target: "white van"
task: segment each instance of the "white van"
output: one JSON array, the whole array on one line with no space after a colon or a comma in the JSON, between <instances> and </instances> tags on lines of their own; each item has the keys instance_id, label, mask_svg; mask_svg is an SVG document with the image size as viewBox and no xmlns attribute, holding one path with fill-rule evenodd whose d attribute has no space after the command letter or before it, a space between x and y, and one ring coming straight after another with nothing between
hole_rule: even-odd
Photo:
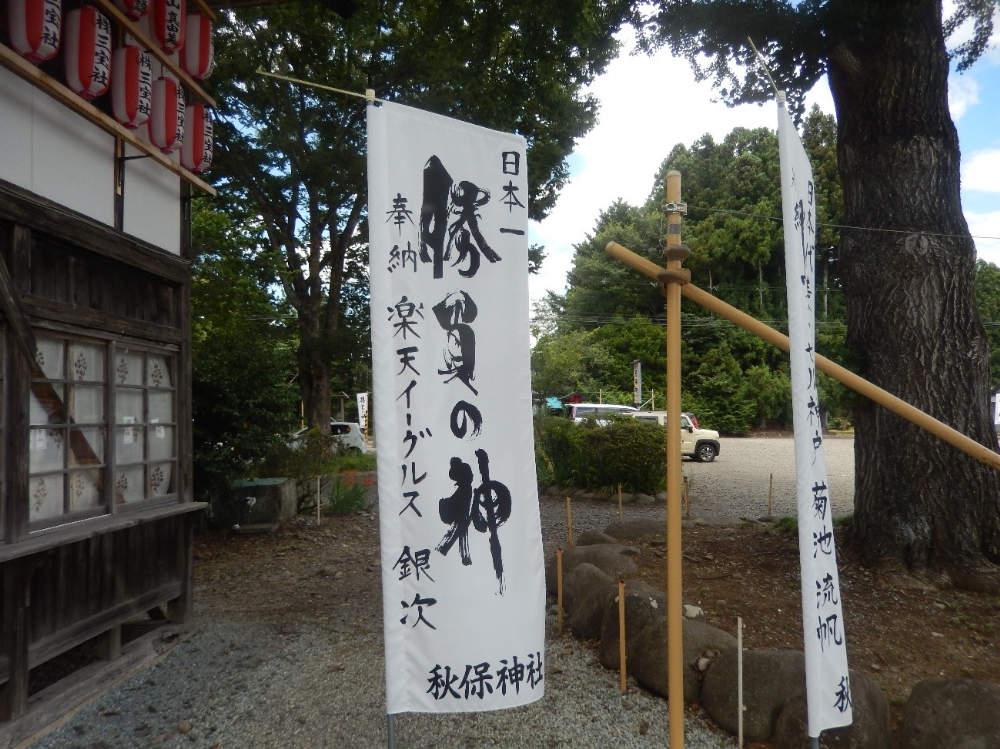
<instances>
[{"instance_id":1,"label":"white van","mask_svg":"<svg viewBox=\"0 0 1000 749\"><path fill-rule=\"evenodd\" d=\"M719 433L714 430L700 429L692 414L685 412L681 414L681 449L682 455L690 457L699 462L712 462L720 452ZM636 411L631 414L633 418L666 427L668 420L666 411Z\"/></svg>"},{"instance_id":2,"label":"white van","mask_svg":"<svg viewBox=\"0 0 1000 749\"><path fill-rule=\"evenodd\" d=\"M639 410L631 406L613 404L593 403L576 403L569 405L569 417L577 423L581 422L586 418L597 418L612 414L622 414L629 415Z\"/></svg>"}]
</instances>

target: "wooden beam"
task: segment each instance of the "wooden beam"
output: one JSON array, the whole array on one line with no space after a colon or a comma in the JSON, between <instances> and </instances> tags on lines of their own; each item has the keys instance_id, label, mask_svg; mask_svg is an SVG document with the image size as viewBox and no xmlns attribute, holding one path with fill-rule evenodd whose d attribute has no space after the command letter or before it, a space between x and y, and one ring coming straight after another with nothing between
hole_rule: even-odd
<instances>
[{"instance_id":1,"label":"wooden beam","mask_svg":"<svg viewBox=\"0 0 1000 749\"><path fill-rule=\"evenodd\" d=\"M144 48L171 72L190 91L195 94L203 101L214 108L218 108L215 100L210 96L166 53L162 51L154 40L150 40L122 11L117 8L111 0L93 0L95 4L107 15L112 17L121 28L140 42Z\"/></svg>"},{"instance_id":2,"label":"wooden beam","mask_svg":"<svg viewBox=\"0 0 1000 749\"><path fill-rule=\"evenodd\" d=\"M20 559L3 565L1 572L3 579L3 603L4 619L0 626L3 636L3 648L7 656L8 670L8 679L0 688L0 721L9 721L22 715L27 711L28 699L28 679L29 675L27 597L30 584L24 571L30 567Z\"/></svg>"},{"instance_id":3,"label":"wooden beam","mask_svg":"<svg viewBox=\"0 0 1000 749\"><path fill-rule=\"evenodd\" d=\"M217 15L211 7L203 0L193 0L196 5L197 5L200 12L207 16L212 20L213 24L217 23Z\"/></svg>"},{"instance_id":4,"label":"wooden beam","mask_svg":"<svg viewBox=\"0 0 1000 749\"><path fill-rule=\"evenodd\" d=\"M160 164L186 181L212 196L216 196L216 190L210 185L169 158L154 146L143 141L135 134L95 107L78 96L72 91L25 60L7 46L0 44L0 64L46 93L110 135L120 138L141 152L151 157ZM97 0L103 5L105 0Z\"/></svg>"}]
</instances>

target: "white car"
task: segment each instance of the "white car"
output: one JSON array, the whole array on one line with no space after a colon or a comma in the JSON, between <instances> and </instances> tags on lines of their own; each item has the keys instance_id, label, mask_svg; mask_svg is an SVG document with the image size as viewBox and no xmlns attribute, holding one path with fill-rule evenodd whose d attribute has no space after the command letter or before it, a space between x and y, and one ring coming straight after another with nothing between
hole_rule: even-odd
<instances>
[{"instance_id":1,"label":"white car","mask_svg":"<svg viewBox=\"0 0 1000 749\"><path fill-rule=\"evenodd\" d=\"M368 451L363 432L358 423L350 422L331 421L331 433L335 446L339 445L340 449L346 452L354 451L366 454ZM292 434L290 441L291 446L298 447L308 429L301 429Z\"/></svg>"},{"instance_id":2,"label":"white car","mask_svg":"<svg viewBox=\"0 0 1000 749\"><path fill-rule=\"evenodd\" d=\"M681 414L681 454L690 457L699 462L712 462L720 452L719 434L716 430L700 429L692 415L686 412ZM636 411L630 414L633 418L666 427L667 423L667 411Z\"/></svg>"},{"instance_id":3,"label":"white car","mask_svg":"<svg viewBox=\"0 0 1000 749\"><path fill-rule=\"evenodd\" d=\"M569 405L569 418L573 419L577 424L588 418L596 418L603 416L614 414L624 414L629 415L638 410L631 406L612 404L596 403L577 403Z\"/></svg>"}]
</instances>

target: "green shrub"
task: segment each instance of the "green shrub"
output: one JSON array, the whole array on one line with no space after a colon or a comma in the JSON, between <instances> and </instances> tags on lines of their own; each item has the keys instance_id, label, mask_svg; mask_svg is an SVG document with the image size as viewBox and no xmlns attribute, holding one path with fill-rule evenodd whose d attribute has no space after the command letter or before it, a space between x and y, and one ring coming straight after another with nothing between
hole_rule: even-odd
<instances>
[{"instance_id":1,"label":"green shrub","mask_svg":"<svg viewBox=\"0 0 1000 749\"><path fill-rule=\"evenodd\" d=\"M663 428L627 417L609 417L607 425L602 426L590 419L576 425L572 420L557 418L541 418L536 423L536 467L540 480L546 483L577 486L590 490L615 491L620 482L623 490L653 494L665 485L665 432Z\"/></svg>"},{"instance_id":2,"label":"green shrub","mask_svg":"<svg viewBox=\"0 0 1000 749\"><path fill-rule=\"evenodd\" d=\"M332 482L329 489L327 502L324 509L329 514L347 514L361 511L367 508L368 502L368 489L366 483L357 483L349 477L337 476Z\"/></svg>"}]
</instances>

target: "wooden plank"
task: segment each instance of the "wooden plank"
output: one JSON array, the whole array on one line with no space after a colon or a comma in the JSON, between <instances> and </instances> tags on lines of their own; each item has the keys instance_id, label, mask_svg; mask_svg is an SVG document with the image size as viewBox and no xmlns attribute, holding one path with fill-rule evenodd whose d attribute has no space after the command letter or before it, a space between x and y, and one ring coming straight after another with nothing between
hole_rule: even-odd
<instances>
[{"instance_id":1,"label":"wooden plank","mask_svg":"<svg viewBox=\"0 0 1000 749\"><path fill-rule=\"evenodd\" d=\"M178 329L154 323L129 318L34 297L28 297L23 300L23 309L33 317L72 325L75 332L80 333L80 326L127 335L136 338L178 345L183 342L184 334Z\"/></svg>"},{"instance_id":2,"label":"wooden plank","mask_svg":"<svg viewBox=\"0 0 1000 749\"><path fill-rule=\"evenodd\" d=\"M3 640L3 648L7 656L8 670L8 677L5 683L0 686L0 721L9 720L19 717L27 711L29 666L28 645L27 594L26 565L20 559L4 565L2 572L4 580L4 620L2 624Z\"/></svg>"},{"instance_id":3,"label":"wooden plank","mask_svg":"<svg viewBox=\"0 0 1000 749\"><path fill-rule=\"evenodd\" d=\"M108 661L112 661L120 657L122 646L122 629L121 625L117 625L95 638L95 652L100 659Z\"/></svg>"},{"instance_id":4,"label":"wooden plank","mask_svg":"<svg viewBox=\"0 0 1000 749\"><path fill-rule=\"evenodd\" d=\"M185 623L193 610L193 535L194 515L189 515L181 519L176 541L176 551L181 573L181 592L179 597L168 602L168 616L171 621L178 623Z\"/></svg>"},{"instance_id":5,"label":"wooden plank","mask_svg":"<svg viewBox=\"0 0 1000 749\"><path fill-rule=\"evenodd\" d=\"M86 250L86 255L96 255L177 283L189 282L191 275L190 262L127 234L119 232L10 183L0 179L0 217Z\"/></svg>"},{"instance_id":6,"label":"wooden plank","mask_svg":"<svg viewBox=\"0 0 1000 749\"><path fill-rule=\"evenodd\" d=\"M37 346L28 320L20 304L20 294L5 263L0 262L0 308L14 334L14 340L29 357L34 358ZM15 226L13 232L15 246L20 242L27 242L30 246L30 233L22 226Z\"/></svg>"},{"instance_id":7,"label":"wooden plank","mask_svg":"<svg viewBox=\"0 0 1000 749\"><path fill-rule=\"evenodd\" d=\"M110 0L94 0L94 4L98 6L105 14L113 18L116 23L127 33L135 38L142 46L177 78L189 91L213 108L217 108L217 104L214 99L205 92L192 77L185 72L169 55L161 50L156 42L150 39Z\"/></svg>"},{"instance_id":8,"label":"wooden plank","mask_svg":"<svg viewBox=\"0 0 1000 749\"><path fill-rule=\"evenodd\" d=\"M6 523L5 536L9 544L15 544L28 538L29 507L27 499L29 495L28 470L28 441L24 439L8 439L2 449L6 449ZM6 427L8 435L25 435L29 434L30 408L28 394L31 367L35 362L35 351L16 341L9 325L6 332L8 358L6 375L8 379L6 397ZM22 226L15 226L8 258L8 269L14 293L23 296L29 282L32 240L30 231Z\"/></svg>"},{"instance_id":9,"label":"wooden plank","mask_svg":"<svg viewBox=\"0 0 1000 749\"><path fill-rule=\"evenodd\" d=\"M42 534L21 543L0 545L0 563L35 554L89 538L188 513L201 511L209 506L206 502L179 502L150 509L123 513L112 516L106 516Z\"/></svg>"},{"instance_id":10,"label":"wooden plank","mask_svg":"<svg viewBox=\"0 0 1000 749\"><path fill-rule=\"evenodd\" d=\"M0 64L54 98L61 103L110 135L120 138L141 152L151 157L162 166L210 195L215 196L216 192L213 187L169 158L157 148L141 140L138 136L98 109L78 96L62 84L22 58L7 46L0 44ZM103 6L107 5L117 11L109 0L95 0Z\"/></svg>"},{"instance_id":11,"label":"wooden plank","mask_svg":"<svg viewBox=\"0 0 1000 749\"><path fill-rule=\"evenodd\" d=\"M111 627L116 626L127 619L142 613L156 605L162 604L178 596L181 586L178 581L157 588L115 606L98 614L61 629L30 645L28 659L29 667L33 668L101 634Z\"/></svg>"},{"instance_id":12,"label":"wooden plank","mask_svg":"<svg viewBox=\"0 0 1000 749\"><path fill-rule=\"evenodd\" d=\"M31 696L28 703L28 712L20 718L0 725L0 749L6 749L33 744L42 739L45 734L63 725L80 709L101 696L110 689L140 673L169 655L173 648L190 637L192 633L188 628L169 625L161 626L122 646L122 656L114 661L99 661L82 668L35 695Z\"/></svg>"}]
</instances>

